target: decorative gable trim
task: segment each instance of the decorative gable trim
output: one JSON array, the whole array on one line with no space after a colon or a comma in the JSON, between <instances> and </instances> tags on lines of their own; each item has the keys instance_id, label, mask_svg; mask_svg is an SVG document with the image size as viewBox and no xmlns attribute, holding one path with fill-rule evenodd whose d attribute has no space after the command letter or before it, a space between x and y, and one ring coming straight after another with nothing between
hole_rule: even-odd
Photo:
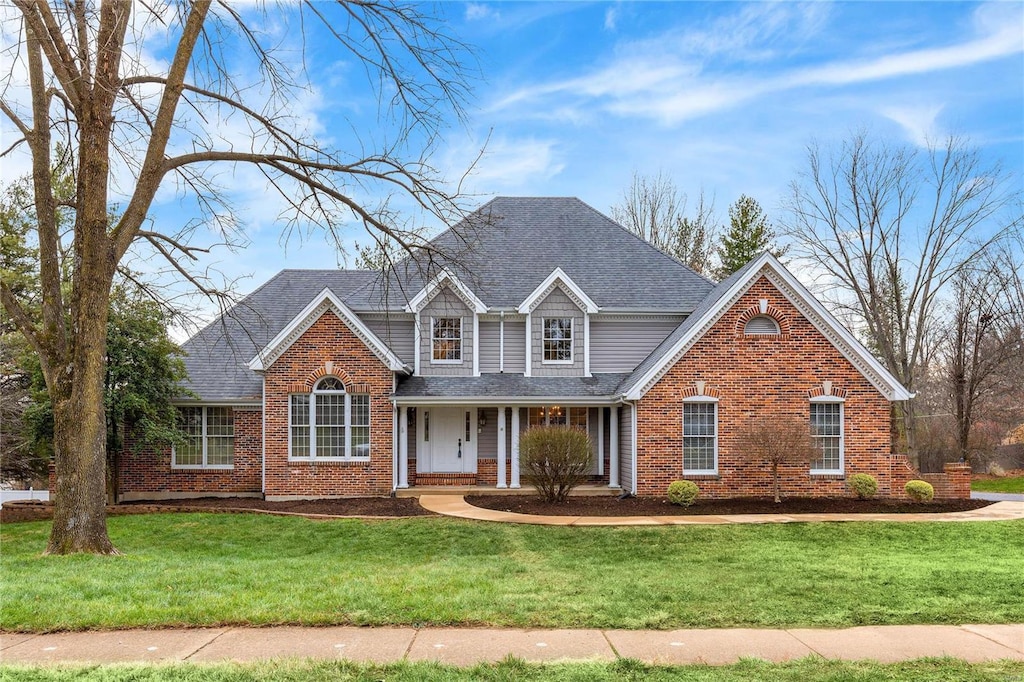
<instances>
[{"instance_id":1,"label":"decorative gable trim","mask_svg":"<svg viewBox=\"0 0 1024 682\"><path fill-rule=\"evenodd\" d=\"M463 302L473 311L477 314L487 313L488 308L457 276L445 270L431 280L411 299L406 307L407 312L419 313L447 284Z\"/></svg>"},{"instance_id":2,"label":"decorative gable trim","mask_svg":"<svg viewBox=\"0 0 1024 682\"><path fill-rule=\"evenodd\" d=\"M561 268L557 268L518 306L518 313L529 314L558 286L582 311L588 314L593 314L599 312L598 306Z\"/></svg>"},{"instance_id":3,"label":"decorative gable trim","mask_svg":"<svg viewBox=\"0 0 1024 682\"><path fill-rule=\"evenodd\" d=\"M689 349L713 327L721 318L752 286L762 276L766 277L809 322L884 396L891 401L909 400L914 396L840 323L825 308L774 256L766 252L757 257L745 275L737 280L712 308L706 311L657 363L629 387L624 394L625 400L638 400L650 390Z\"/></svg>"},{"instance_id":4,"label":"decorative gable trim","mask_svg":"<svg viewBox=\"0 0 1024 682\"><path fill-rule=\"evenodd\" d=\"M263 371L269 367L325 313L331 310L391 371L408 373L409 369L329 288L325 288L266 346L247 364L252 371Z\"/></svg>"}]
</instances>

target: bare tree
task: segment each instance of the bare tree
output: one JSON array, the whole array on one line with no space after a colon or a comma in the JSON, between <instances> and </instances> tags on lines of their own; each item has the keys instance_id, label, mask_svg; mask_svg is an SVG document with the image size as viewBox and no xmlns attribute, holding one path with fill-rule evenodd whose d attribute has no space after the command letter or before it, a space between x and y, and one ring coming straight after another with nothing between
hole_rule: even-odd
<instances>
[{"instance_id":1,"label":"bare tree","mask_svg":"<svg viewBox=\"0 0 1024 682\"><path fill-rule=\"evenodd\" d=\"M624 192L622 202L610 208L611 217L631 231L663 251L673 256L700 274L708 274L711 270L711 261L717 229L714 220L714 202L706 200L704 193L700 193L693 217L687 216L687 196L680 192L672 180L660 172L655 176L644 176L634 172L631 184Z\"/></svg>"},{"instance_id":2,"label":"bare tree","mask_svg":"<svg viewBox=\"0 0 1024 682\"><path fill-rule=\"evenodd\" d=\"M207 0L163 6L119 0L100 3L14 0L3 20L20 28L20 39L7 50L0 88L0 110L18 135L1 151L4 156L29 152L41 297L37 319L5 279L0 282L0 298L6 311L39 356L54 409L56 482L54 519L48 553L116 553L106 533L104 476L105 426L103 399L109 295L115 271L132 248L146 248L205 295L219 294L211 279L190 268L205 246L194 242L199 219L172 233L156 231L146 219L159 189L171 185L193 197L206 224L229 235L240 229L217 179L216 165L256 168L284 206L280 220L285 232L322 230L339 245L344 241L343 227L354 220L405 248L431 249L404 230L401 211L388 200L394 195L447 223L461 214L457 192L447 188L427 160L447 111L459 112L465 93L464 46L416 6L377 2L298 3L274 12ZM295 103L310 88L304 66L291 66L277 35L259 24L289 18L334 40L338 52L363 67L380 96L381 125L372 144L355 142L350 150L334 148L309 132L306 117L291 114ZM67 202L56 201L51 171L66 164L75 180L74 196ZM144 58L146 40L153 35L177 36L166 60ZM229 141L220 131L227 122L240 123L250 138L243 143ZM254 60L258 74L246 82L235 67L244 53ZM65 210L74 214L71 232L60 232L58 214ZM71 273L69 289L61 286L67 242ZM115 202L121 213L110 220Z\"/></svg>"},{"instance_id":3,"label":"bare tree","mask_svg":"<svg viewBox=\"0 0 1024 682\"><path fill-rule=\"evenodd\" d=\"M738 457L749 462L767 463L772 473L774 502L781 503L780 467L791 464L807 464L820 454L811 435L809 422L800 418L775 415L751 419L738 433L736 443Z\"/></svg>"},{"instance_id":4,"label":"bare tree","mask_svg":"<svg viewBox=\"0 0 1024 682\"><path fill-rule=\"evenodd\" d=\"M956 427L956 444L959 456L969 463L972 458L972 431L979 417L979 410L996 409L993 399L1003 395L1016 395L1017 400L1024 398L1023 387L1002 384L1007 374L1020 376L1020 371L1024 366L1024 300L1021 296L1021 274L1012 252L1004 252L978 266L965 267L953 281L952 311L941 353Z\"/></svg>"},{"instance_id":5,"label":"bare tree","mask_svg":"<svg viewBox=\"0 0 1024 682\"><path fill-rule=\"evenodd\" d=\"M984 164L978 152L957 136L923 151L872 139L861 131L828 152L813 144L808 149L807 168L793 184L784 231L793 240L794 252L822 270L843 295L833 303L862 324L870 347L907 389L914 392L934 326L940 300L957 274L969 263L1021 227L1021 214L1010 209L1019 194L1001 168ZM915 457L914 402L901 405L901 425L911 457Z\"/></svg>"}]
</instances>

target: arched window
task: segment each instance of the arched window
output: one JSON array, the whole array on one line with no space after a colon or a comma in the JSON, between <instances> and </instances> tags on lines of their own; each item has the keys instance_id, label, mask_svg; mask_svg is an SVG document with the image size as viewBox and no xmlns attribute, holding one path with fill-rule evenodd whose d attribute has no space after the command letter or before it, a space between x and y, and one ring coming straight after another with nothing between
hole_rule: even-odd
<instances>
[{"instance_id":1,"label":"arched window","mask_svg":"<svg viewBox=\"0 0 1024 682\"><path fill-rule=\"evenodd\" d=\"M760 315L752 318L744 325L744 335L776 335L780 334L780 329L778 323L771 317L764 315Z\"/></svg>"},{"instance_id":2,"label":"arched window","mask_svg":"<svg viewBox=\"0 0 1024 682\"><path fill-rule=\"evenodd\" d=\"M294 394L290 396L289 415L289 459L333 459L370 458L369 395L347 393L343 384L337 377L329 376L319 380L311 394Z\"/></svg>"}]
</instances>

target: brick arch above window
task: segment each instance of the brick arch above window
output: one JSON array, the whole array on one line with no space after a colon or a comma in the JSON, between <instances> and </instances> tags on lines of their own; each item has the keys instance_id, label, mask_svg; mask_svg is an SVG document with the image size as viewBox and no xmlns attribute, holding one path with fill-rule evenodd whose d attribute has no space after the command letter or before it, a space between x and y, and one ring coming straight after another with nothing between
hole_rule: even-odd
<instances>
[{"instance_id":1,"label":"brick arch above window","mask_svg":"<svg viewBox=\"0 0 1024 682\"><path fill-rule=\"evenodd\" d=\"M807 395L808 399L824 397L832 397L841 400L846 398L847 394L846 389L832 385L831 382L823 382L822 384L813 387L807 390Z\"/></svg>"},{"instance_id":2,"label":"brick arch above window","mask_svg":"<svg viewBox=\"0 0 1024 682\"><path fill-rule=\"evenodd\" d=\"M289 386L289 393L308 393L313 391L314 387L320 379L326 376L333 376L339 379L344 386L346 392L361 392L356 390L362 386L356 384L350 374L342 368L334 366L333 361L326 361L325 363L308 374L303 381L294 383Z\"/></svg>"},{"instance_id":3,"label":"brick arch above window","mask_svg":"<svg viewBox=\"0 0 1024 682\"><path fill-rule=\"evenodd\" d=\"M703 382L699 382L682 389L680 397L684 399L693 398L698 398L719 399L721 396L720 390Z\"/></svg>"},{"instance_id":4,"label":"brick arch above window","mask_svg":"<svg viewBox=\"0 0 1024 682\"><path fill-rule=\"evenodd\" d=\"M748 338L763 338L784 339L789 338L791 331L791 321L786 313L772 305L766 304L753 305L742 311L737 318L735 332L737 336L744 336ZM779 334L746 334L747 323L757 317L765 317L774 321L779 330Z\"/></svg>"}]
</instances>

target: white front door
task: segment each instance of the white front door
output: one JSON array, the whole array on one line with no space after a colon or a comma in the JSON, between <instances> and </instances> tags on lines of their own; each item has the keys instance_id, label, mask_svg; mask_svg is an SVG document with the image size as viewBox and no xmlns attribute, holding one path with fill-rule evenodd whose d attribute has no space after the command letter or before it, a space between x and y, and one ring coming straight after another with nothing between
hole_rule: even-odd
<instances>
[{"instance_id":1,"label":"white front door","mask_svg":"<svg viewBox=\"0 0 1024 682\"><path fill-rule=\"evenodd\" d=\"M429 464L423 471L427 473L476 473L477 412L476 408L456 407L430 407L419 410L420 415L418 453L424 453L423 462Z\"/></svg>"}]
</instances>

